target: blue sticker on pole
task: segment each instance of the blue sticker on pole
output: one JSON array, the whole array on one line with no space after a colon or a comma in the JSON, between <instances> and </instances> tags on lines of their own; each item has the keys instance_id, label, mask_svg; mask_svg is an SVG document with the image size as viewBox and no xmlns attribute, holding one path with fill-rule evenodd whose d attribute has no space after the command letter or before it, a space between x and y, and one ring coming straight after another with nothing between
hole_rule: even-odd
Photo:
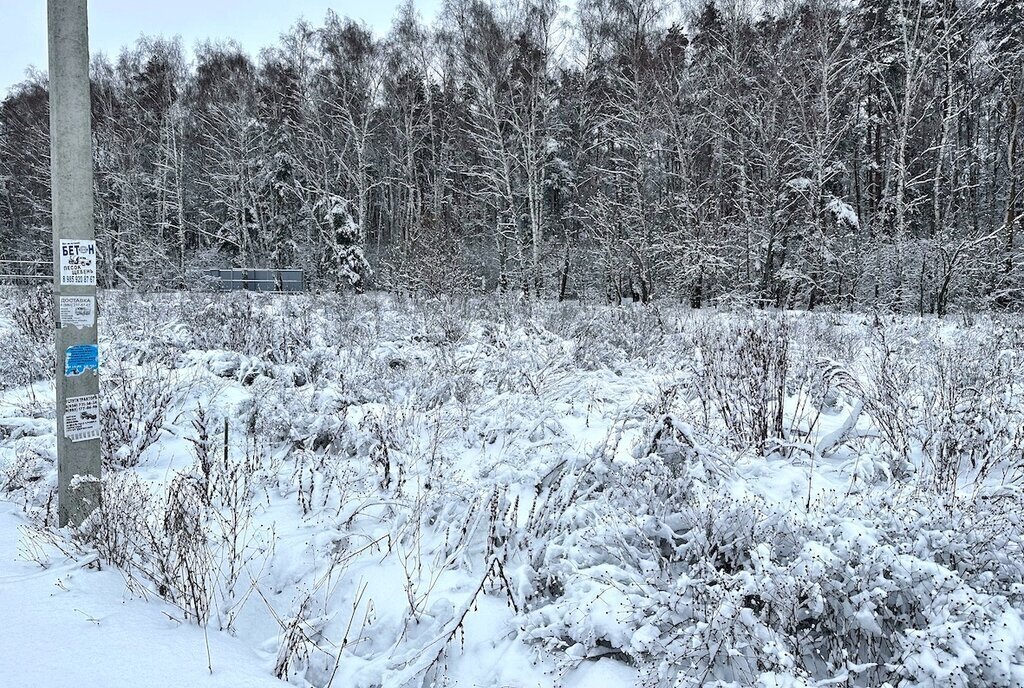
<instances>
[{"instance_id":1,"label":"blue sticker on pole","mask_svg":"<svg viewBox=\"0 0 1024 688\"><path fill-rule=\"evenodd\" d=\"M98 355L98 346L90 344L88 344L70 346L66 351L65 376L75 376L83 374L88 370L98 371L99 364Z\"/></svg>"}]
</instances>

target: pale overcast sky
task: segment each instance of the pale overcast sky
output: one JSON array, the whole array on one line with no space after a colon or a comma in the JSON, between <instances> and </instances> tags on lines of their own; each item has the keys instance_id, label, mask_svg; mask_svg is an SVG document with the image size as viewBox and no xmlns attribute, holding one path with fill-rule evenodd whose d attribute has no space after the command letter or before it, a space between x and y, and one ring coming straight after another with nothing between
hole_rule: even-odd
<instances>
[{"instance_id":1,"label":"pale overcast sky","mask_svg":"<svg viewBox=\"0 0 1024 688\"><path fill-rule=\"evenodd\" d=\"M260 48L276 43L278 36L301 17L319 26L329 8L341 15L363 20L379 34L388 29L400 0L89 0L91 50L115 57L122 46L133 43L141 35L181 36L185 47L191 49L199 40L234 38L255 58ZM46 71L46 0L0 0L0 99L5 95L10 87L24 79L29 66ZM414 0L418 11L428 22L434 18L441 0Z\"/></svg>"}]
</instances>

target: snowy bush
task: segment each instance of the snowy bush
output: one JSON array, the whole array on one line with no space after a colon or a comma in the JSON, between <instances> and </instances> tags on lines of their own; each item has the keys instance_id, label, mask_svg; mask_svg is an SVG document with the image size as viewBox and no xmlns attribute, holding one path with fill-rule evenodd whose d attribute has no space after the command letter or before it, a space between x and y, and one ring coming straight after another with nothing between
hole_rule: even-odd
<instances>
[{"instance_id":1,"label":"snowy bush","mask_svg":"<svg viewBox=\"0 0 1024 688\"><path fill-rule=\"evenodd\" d=\"M251 589L253 569L264 563L272 548L264 529L253 522L260 503L256 492L262 477L257 455L247 454L241 459L228 458L230 453L214 451L212 446L197 447L198 462L192 470L178 473L163 491L143 482L131 471L112 471L102 480L101 507L78 529L77 536L82 544L95 548L101 559L125 571L131 586L155 593L178 606L186 618L204 624L213 617L221 628L231 628Z\"/></svg>"},{"instance_id":2,"label":"snowy bush","mask_svg":"<svg viewBox=\"0 0 1024 688\"><path fill-rule=\"evenodd\" d=\"M544 524L552 536L536 567L544 573L542 591L520 623L548 648L578 659L620 655L644 668L644 685L752 685L766 673L809 679L836 678L850 685L965 686L1018 685L1024 678L1024 638L1017 631L1024 619L1013 591L1023 590L1024 570L1014 558L1024 544L1016 504L967 513L959 503L936 515L928 501L908 491L797 515L768 502L731 481L709 480L699 455L691 450L670 460L653 453L628 470L602 469L572 477L572 492L593 496L563 510L556 522ZM994 530L1002 549L977 560L978 546ZM958 518L956 531L945 520Z\"/></svg>"},{"instance_id":3,"label":"snowy bush","mask_svg":"<svg viewBox=\"0 0 1024 688\"><path fill-rule=\"evenodd\" d=\"M157 371L128 370L123 364L114 363L107 368L108 373L102 378L103 386L101 400L102 447L101 452L105 466L127 467L136 465L144 452L158 440L172 400L173 392Z\"/></svg>"},{"instance_id":4,"label":"snowy bush","mask_svg":"<svg viewBox=\"0 0 1024 688\"><path fill-rule=\"evenodd\" d=\"M0 309L0 313L7 309L12 325L5 333L7 354L0 360L0 390L26 385L34 382L53 379L54 331L52 297L47 287L33 290L26 295L12 295L11 299L16 299L9 308Z\"/></svg>"},{"instance_id":5,"label":"snowy bush","mask_svg":"<svg viewBox=\"0 0 1024 688\"><path fill-rule=\"evenodd\" d=\"M750 448L763 455L768 449L770 441L784 438L784 407L789 359L789 326L783 318L757 317L750 320L720 324L707 320L697 327L697 344L700 356L695 382L702 391L704 422L707 427L724 424L727 439L737 451Z\"/></svg>"},{"instance_id":6,"label":"snowy bush","mask_svg":"<svg viewBox=\"0 0 1024 688\"><path fill-rule=\"evenodd\" d=\"M20 333L41 349L53 348L54 323L53 316L53 298L49 286L32 290L22 302L12 309L12 319Z\"/></svg>"}]
</instances>

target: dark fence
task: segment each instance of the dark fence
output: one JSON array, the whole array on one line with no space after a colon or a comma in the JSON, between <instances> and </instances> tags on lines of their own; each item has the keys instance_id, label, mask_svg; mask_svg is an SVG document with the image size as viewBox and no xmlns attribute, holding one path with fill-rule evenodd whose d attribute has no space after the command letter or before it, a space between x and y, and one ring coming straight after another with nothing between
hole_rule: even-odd
<instances>
[{"instance_id":1,"label":"dark fence","mask_svg":"<svg viewBox=\"0 0 1024 688\"><path fill-rule=\"evenodd\" d=\"M253 269L231 268L230 269L210 270L206 272L209 285L212 289L222 291L296 292L305 291L304 274L302 270L286 269Z\"/></svg>"},{"instance_id":2,"label":"dark fence","mask_svg":"<svg viewBox=\"0 0 1024 688\"><path fill-rule=\"evenodd\" d=\"M0 258L0 283L27 283L31 284L43 280L53 282L52 274L53 262L36 260L12 260Z\"/></svg>"}]
</instances>

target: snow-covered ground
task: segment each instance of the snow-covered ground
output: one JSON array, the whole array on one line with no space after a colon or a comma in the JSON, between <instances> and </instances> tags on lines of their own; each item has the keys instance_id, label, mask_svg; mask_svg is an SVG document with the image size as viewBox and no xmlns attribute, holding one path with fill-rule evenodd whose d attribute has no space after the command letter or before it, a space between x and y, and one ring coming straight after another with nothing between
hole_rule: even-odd
<instances>
[{"instance_id":1,"label":"snow-covered ground","mask_svg":"<svg viewBox=\"0 0 1024 688\"><path fill-rule=\"evenodd\" d=\"M616 308L479 300L422 302L383 296L104 295L101 321L105 471L103 509L77 533L54 529L54 413L45 300L10 291L1 325L8 344L0 412L0 676L16 685L248 685L375 686L1024 686L1024 496L1024 382L1021 320L984 317L949 322L847 315L693 312L672 306Z\"/></svg>"},{"instance_id":2,"label":"snow-covered ground","mask_svg":"<svg viewBox=\"0 0 1024 688\"><path fill-rule=\"evenodd\" d=\"M0 673L6 686L59 688L79 688L86 686L137 688L165 686L266 687L286 685L271 676L256 652L238 639L184 622L181 613L172 605L154 598L147 600L129 591L120 572L102 566L94 557L69 556L35 535L17 505L0 501L0 606L4 617L0 627Z\"/></svg>"}]
</instances>

